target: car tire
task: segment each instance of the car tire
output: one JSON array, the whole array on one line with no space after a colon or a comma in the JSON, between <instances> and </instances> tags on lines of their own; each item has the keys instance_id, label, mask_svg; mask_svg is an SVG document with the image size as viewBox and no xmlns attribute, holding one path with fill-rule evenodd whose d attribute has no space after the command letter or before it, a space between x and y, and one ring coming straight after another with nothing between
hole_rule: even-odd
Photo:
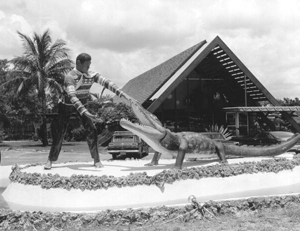
<instances>
[{"instance_id":1,"label":"car tire","mask_svg":"<svg viewBox=\"0 0 300 231\"><path fill-rule=\"evenodd\" d=\"M117 154L112 154L113 161L114 160L118 159L117 158Z\"/></svg>"},{"instance_id":2,"label":"car tire","mask_svg":"<svg viewBox=\"0 0 300 231\"><path fill-rule=\"evenodd\" d=\"M144 146L141 154L141 158L142 158L148 155L149 153L149 146Z\"/></svg>"},{"instance_id":3,"label":"car tire","mask_svg":"<svg viewBox=\"0 0 300 231\"><path fill-rule=\"evenodd\" d=\"M142 159L143 157L143 151L141 151L140 153L139 151L138 158L138 159Z\"/></svg>"}]
</instances>

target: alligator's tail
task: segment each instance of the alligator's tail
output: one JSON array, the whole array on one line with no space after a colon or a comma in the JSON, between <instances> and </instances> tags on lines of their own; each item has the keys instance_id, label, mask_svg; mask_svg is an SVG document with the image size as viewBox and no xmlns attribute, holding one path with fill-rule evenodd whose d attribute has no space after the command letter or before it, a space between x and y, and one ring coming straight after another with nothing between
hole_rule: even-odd
<instances>
[{"instance_id":1,"label":"alligator's tail","mask_svg":"<svg viewBox=\"0 0 300 231\"><path fill-rule=\"evenodd\" d=\"M279 155L286 152L288 150L292 148L300 139L300 134L295 134L293 137L286 141L282 143L276 145L266 146L244 146L228 145L224 145L224 150L227 155L242 156L246 157L251 156L274 156Z\"/></svg>"}]
</instances>

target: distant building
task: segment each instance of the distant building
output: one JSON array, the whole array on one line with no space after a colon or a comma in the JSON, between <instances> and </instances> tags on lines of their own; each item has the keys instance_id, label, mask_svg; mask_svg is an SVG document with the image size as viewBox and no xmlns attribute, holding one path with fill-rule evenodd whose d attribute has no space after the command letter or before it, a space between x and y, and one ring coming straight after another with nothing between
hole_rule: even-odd
<instances>
[{"instance_id":1,"label":"distant building","mask_svg":"<svg viewBox=\"0 0 300 231\"><path fill-rule=\"evenodd\" d=\"M300 132L300 128L291 115L295 111L300 111L300 107L279 107L278 102L250 71L218 36L214 40L207 44L205 40L182 52L157 66L130 80L123 88L124 91L136 99L146 108L153 113L169 128L174 131L202 131L209 125L215 124L227 126L234 135L250 135L254 126L254 120L258 117L272 129L274 125L268 118L269 113L279 112L283 118L289 122L294 130ZM276 107L260 107L262 101L266 101ZM124 100L114 96L114 102L125 102Z\"/></svg>"}]
</instances>

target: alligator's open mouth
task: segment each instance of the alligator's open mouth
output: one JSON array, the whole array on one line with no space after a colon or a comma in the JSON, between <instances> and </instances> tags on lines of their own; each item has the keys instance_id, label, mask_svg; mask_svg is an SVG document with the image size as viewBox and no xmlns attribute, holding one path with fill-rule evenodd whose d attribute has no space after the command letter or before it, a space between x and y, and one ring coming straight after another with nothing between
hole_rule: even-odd
<instances>
[{"instance_id":1,"label":"alligator's open mouth","mask_svg":"<svg viewBox=\"0 0 300 231\"><path fill-rule=\"evenodd\" d=\"M126 119L121 119L120 121L120 125L124 128L132 132L137 135L142 139L150 146L155 149L156 146L158 148L160 145L160 140L165 136L166 132L166 130L165 130L162 132L151 126L139 124L140 123L133 123L130 121Z\"/></svg>"},{"instance_id":2,"label":"alligator's open mouth","mask_svg":"<svg viewBox=\"0 0 300 231\"><path fill-rule=\"evenodd\" d=\"M150 135L160 136L165 134L165 130L164 132L161 132L155 128L151 126L141 124L137 123L134 123L124 118L120 120L120 125L126 129L127 129L133 132L138 135L137 133L141 134L145 134Z\"/></svg>"},{"instance_id":3,"label":"alligator's open mouth","mask_svg":"<svg viewBox=\"0 0 300 231\"><path fill-rule=\"evenodd\" d=\"M133 123L130 121L126 119L121 119L120 121L120 125L124 128L132 132L137 135L142 139L151 147L156 151L158 152L162 152L164 150L160 142L163 140L167 133L167 129L163 127L163 126L156 116L151 113L145 109L138 103L134 101L131 101L131 107L134 113L138 119L140 123Z\"/></svg>"},{"instance_id":4,"label":"alligator's open mouth","mask_svg":"<svg viewBox=\"0 0 300 231\"><path fill-rule=\"evenodd\" d=\"M145 109L140 105L136 102L131 101L131 106L133 111L140 122L140 124L144 126L148 126L153 128L159 131L164 133L166 129L163 127L161 123L156 116L151 113Z\"/></svg>"}]
</instances>

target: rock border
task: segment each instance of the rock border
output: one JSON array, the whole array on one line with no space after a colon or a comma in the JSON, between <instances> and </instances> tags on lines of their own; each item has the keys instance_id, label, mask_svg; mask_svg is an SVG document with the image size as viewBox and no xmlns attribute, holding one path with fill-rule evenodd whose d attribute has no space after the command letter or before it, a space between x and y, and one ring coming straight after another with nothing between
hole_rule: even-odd
<instances>
[{"instance_id":1,"label":"rock border","mask_svg":"<svg viewBox=\"0 0 300 231\"><path fill-rule=\"evenodd\" d=\"M111 187L131 187L139 185L156 185L161 188L164 184L171 184L176 181L191 179L195 179L199 180L203 178L214 177L228 177L246 174L254 174L260 172L270 172L277 173L284 170L291 170L295 167L300 165L300 155L294 155L293 159L289 160L285 158L266 159L266 160L229 164L225 164L197 167L188 168L180 170L176 169L171 169L165 170L153 176L148 176L146 172L138 173L131 173L127 176L117 177L109 175L96 176L92 175L79 175L73 174L71 177L61 176L57 174L52 174L30 173L22 172L22 170L40 164L31 164L21 168L17 165L12 166L12 171L9 177L10 181L22 184L40 186L44 189L59 188L69 190L75 189L86 190L96 190L107 189Z\"/></svg>"},{"instance_id":2,"label":"rock border","mask_svg":"<svg viewBox=\"0 0 300 231\"><path fill-rule=\"evenodd\" d=\"M200 208L194 204L190 204L183 206L165 206L137 209L115 210L107 210L96 213L82 213L60 212L53 213L37 211L33 212L23 211L15 211L8 209L0 209L0 229L7 230L59 230L63 229L74 230L81 230L98 227L125 226L139 227L162 223L168 220L175 219L186 222L201 219L203 219L201 212L197 212ZM158 184L167 183L172 184L175 180L198 179L209 177L227 177L245 174L252 174L260 172L272 172L276 173L285 170L291 170L295 167L300 165L300 155L295 155L291 161L283 158L264 160L257 162L247 162L240 164L230 164L209 166L179 170L165 170L152 177L144 173L131 174L125 177L119 177L107 176L97 177L100 185L88 183L88 179L92 176L78 175L74 175L70 177L61 177L57 175L48 174L26 173L20 170L39 164L28 165L22 168L16 165L12 168L13 170L10 176L10 180L23 184L42 185L46 188L64 188L69 190L73 187L78 187L82 190L91 190L95 187L100 188L133 186L139 184ZM261 209L265 209L286 208L292 206L299 206L300 202L300 194L294 195L264 197L260 197L236 200L214 201L209 201L201 205L215 216L227 214L235 214L242 211L255 211ZM67 183L67 187L62 185ZM73 184L73 180L77 183Z\"/></svg>"}]
</instances>

